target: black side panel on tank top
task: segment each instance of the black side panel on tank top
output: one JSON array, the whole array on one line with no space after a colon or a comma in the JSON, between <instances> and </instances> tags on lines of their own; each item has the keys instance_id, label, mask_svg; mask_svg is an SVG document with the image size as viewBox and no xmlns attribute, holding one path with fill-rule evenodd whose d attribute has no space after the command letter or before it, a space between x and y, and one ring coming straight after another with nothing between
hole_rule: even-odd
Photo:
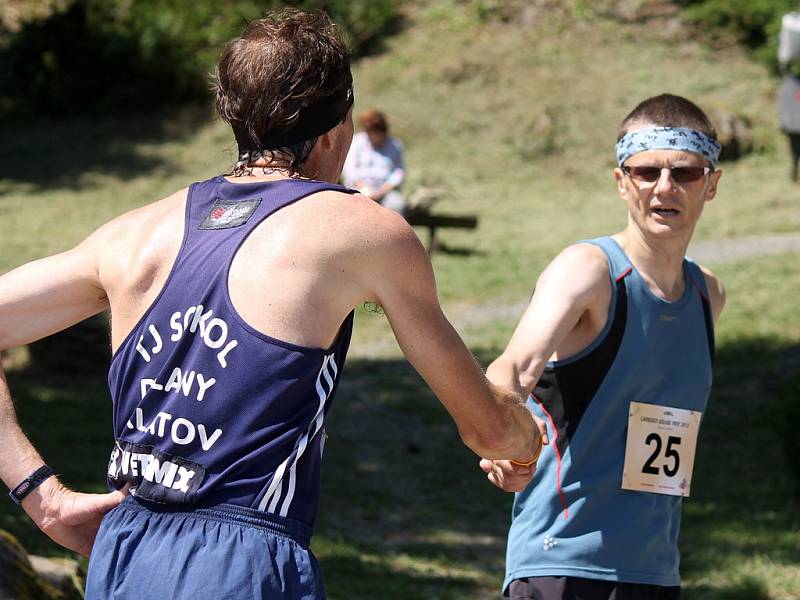
<instances>
[{"instance_id":1,"label":"black side panel on tank top","mask_svg":"<svg viewBox=\"0 0 800 600\"><path fill-rule=\"evenodd\" d=\"M550 416L557 431L557 445L559 453L563 456L579 424L588 405L596 394L617 355L624 334L627 317L627 296L624 276L616 284L616 305L612 323L607 335L595 349L585 356L567 364L546 367L533 392L536 398L541 401Z\"/></svg>"},{"instance_id":2,"label":"black side panel on tank top","mask_svg":"<svg viewBox=\"0 0 800 600\"><path fill-rule=\"evenodd\" d=\"M706 297L701 294L702 305L709 348L709 353L712 369L713 369L715 361L715 339L713 318L711 310L710 303Z\"/></svg>"}]
</instances>

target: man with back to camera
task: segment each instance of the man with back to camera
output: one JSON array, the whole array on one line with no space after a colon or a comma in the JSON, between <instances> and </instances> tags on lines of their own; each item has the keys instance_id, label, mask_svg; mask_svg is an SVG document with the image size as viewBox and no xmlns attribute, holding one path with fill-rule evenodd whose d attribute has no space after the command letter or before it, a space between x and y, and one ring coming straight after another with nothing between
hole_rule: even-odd
<instances>
[{"instance_id":1,"label":"man with back to camera","mask_svg":"<svg viewBox=\"0 0 800 600\"><path fill-rule=\"evenodd\" d=\"M412 230L399 215L346 188L336 185L351 140L353 95L350 58L333 25L322 13L288 10L254 22L222 51L217 71L216 103L220 116L231 125L239 147L239 160L231 173L201 182L108 222L72 250L24 265L0 278L0 349L30 343L110 307L113 355L109 374L115 442L108 465L109 494L78 494L62 486L18 427L9 391L0 368L0 476L37 525L57 543L90 557L85 598L266 598L317 599L325 596L320 570L308 547L317 510L325 419L343 367L351 331L354 306L366 301L381 304L403 351L452 416L466 445L481 455L530 463L543 439L522 398L492 386L440 310L430 261Z\"/></svg>"},{"instance_id":2,"label":"man with back to camera","mask_svg":"<svg viewBox=\"0 0 800 600\"><path fill-rule=\"evenodd\" d=\"M508 461L481 460L481 467L496 486L516 492L508 541L504 593L514 599L656 600L680 597L678 538L682 497L689 494L698 429L711 387L714 346L713 326L725 303L724 286L711 272L684 257L704 204L714 198L721 173L715 169L720 149L713 126L700 108L682 97L665 94L642 101L622 122L616 147L618 167L613 170L617 188L628 209L628 226L618 234L577 243L563 250L539 276L532 300L503 354L488 367L489 381L527 396L536 415L547 422L549 441L530 485Z\"/></svg>"}]
</instances>

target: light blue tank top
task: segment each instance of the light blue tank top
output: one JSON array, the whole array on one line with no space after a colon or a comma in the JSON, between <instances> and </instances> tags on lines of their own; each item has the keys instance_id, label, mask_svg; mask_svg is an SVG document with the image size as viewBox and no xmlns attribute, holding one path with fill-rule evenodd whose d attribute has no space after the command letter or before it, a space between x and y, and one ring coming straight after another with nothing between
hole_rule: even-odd
<instances>
[{"instance_id":1,"label":"light blue tank top","mask_svg":"<svg viewBox=\"0 0 800 600\"><path fill-rule=\"evenodd\" d=\"M541 576L568 576L667 586L680 586L678 542L682 497L621 489L630 402L639 402L704 412L712 383L713 327L704 276L695 262L684 260L685 291L677 302L668 302L655 296L616 242L610 236L585 242L600 247L607 257L613 294L606 325L597 339L578 355L548 364L528 403L536 415L547 423L551 444L544 448L533 481L524 492L515 495L508 541L505 586L517 578Z\"/></svg>"}]
</instances>

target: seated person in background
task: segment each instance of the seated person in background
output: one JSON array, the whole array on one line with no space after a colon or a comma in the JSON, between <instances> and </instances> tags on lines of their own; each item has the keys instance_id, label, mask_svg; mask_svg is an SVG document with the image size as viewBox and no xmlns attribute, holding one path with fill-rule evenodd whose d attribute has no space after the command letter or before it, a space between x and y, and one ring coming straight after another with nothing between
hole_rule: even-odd
<instances>
[{"instance_id":1,"label":"seated person in background","mask_svg":"<svg viewBox=\"0 0 800 600\"><path fill-rule=\"evenodd\" d=\"M360 122L364 131L354 135L352 144L343 169L343 179L346 186L357 189L364 195L369 197L385 207L402 213L405 207L405 199L398 190L405 179L405 172L402 143L397 139L390 136L386 116L378 110L369 109L360 116Z\"/></svg>"}]
</instances>

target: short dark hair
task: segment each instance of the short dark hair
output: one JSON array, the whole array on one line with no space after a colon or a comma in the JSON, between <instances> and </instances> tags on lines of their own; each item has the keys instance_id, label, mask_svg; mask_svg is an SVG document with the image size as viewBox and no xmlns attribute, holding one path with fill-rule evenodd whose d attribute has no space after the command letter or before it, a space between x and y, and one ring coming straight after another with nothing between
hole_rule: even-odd
<instances>
[{"instance_id":1,"label":"short dark hair","mask_svg":"<svg viewBox=\"0 0 800 600\"><path fill-rule=\"evenodd\" d=\"M308 156L320 132L308 140L293 140L285 145L273 140L290 140L294 131L303 126L304 110L311 108L318 120L320 111L328 110L324 100L334 98L338 100L347 90L351 90L350 53L338 29L322 11L284 9L248 24L241 36L227 43L221 54L216 71L215 91L217 111L222 120L231 125L240 148L240 163L254 154L266 153L268 159L273 160L278 156L286 160L291 171L296 172ZM342 110L340 103L332 102L330 110ZM343 121L349 106L345 113L337 116ZM347 98L352 105L352 92Z\"/></svg>"},{"instance_id":2,"label":"short dark hair","mask_svg":"<svg viewBox=\"0 0 800 600\"><path fill-rule=\"evenodd\" d=\"M715 140L717 139L717 132L707 115L694 103L683 97L671 94L663 94L646 99L639 103L627 117L621 122L618 134L618 140L622 139L633 123L647 123L661 127L684 127L693 129L702 133Z\"/></svg>"}]
</instances>

